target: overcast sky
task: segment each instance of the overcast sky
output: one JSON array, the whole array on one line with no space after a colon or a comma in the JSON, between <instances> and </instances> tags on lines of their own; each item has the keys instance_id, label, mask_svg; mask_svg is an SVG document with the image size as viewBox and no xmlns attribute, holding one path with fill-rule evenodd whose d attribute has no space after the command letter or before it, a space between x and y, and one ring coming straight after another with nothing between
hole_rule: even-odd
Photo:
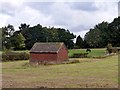
<instances>
[{"instance_id":1,"label":"overcast sky","mask_svg":"<svg viewBox=\"0 0 120 90\"><path fill-rule=\"evenodd\" d=\"M102 22L103 21L112 22L113 19L117 17L118 17L118 2L119 0L79 0L80 1L76 0L70 0L64 1L66 0L51 0L43 2L39 0L35 1L36 0L30 0L29 2L24 0L7 0L9 1L2 0L4 1L0 1L0 27L7 26L5 25L12 24L17 30L19 25L20 26L21 23L26 23L31 25L29 26L40 24L44 26L48 26L61 27L69 30L75 34L76 35L82 35L80 36L84 37L85 33L89 31L89 29L94 27L97 24Z\"/></svg>"}]
</instances>

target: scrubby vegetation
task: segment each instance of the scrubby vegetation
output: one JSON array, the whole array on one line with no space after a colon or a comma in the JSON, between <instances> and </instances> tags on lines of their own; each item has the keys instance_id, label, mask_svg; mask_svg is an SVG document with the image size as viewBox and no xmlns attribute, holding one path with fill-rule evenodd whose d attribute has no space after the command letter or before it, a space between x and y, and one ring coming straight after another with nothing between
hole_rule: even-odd
<instances>
[{"instance_id":1,"label":"scrubby vegetation","mask_svg":"<svg viewBox=\"0 0 120 90\"><path fill-rule=\"evenodd\" d=\"M10 51L6 51L2 53L2 61L9 61L22 60L28 60L29 58L29 54L25 52L14 52Z\"/></svg>"}]
</instances>

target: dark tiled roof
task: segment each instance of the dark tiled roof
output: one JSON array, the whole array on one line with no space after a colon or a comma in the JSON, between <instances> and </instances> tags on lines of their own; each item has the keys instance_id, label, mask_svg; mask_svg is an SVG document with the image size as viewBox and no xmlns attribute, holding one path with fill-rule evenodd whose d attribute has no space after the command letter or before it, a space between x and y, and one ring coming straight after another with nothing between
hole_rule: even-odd
<instances>
[{"instance_id":1,"label":"dark tiled roof","mask_svg":"<svg viewBox=\"0 0 120 90\"><path fill-rule=\"evenodd\" d=\"M39 53L56 53L60 50L58 49L65 43L35 43L31 49L30 52Z\"/></svg>"}]
</instances>

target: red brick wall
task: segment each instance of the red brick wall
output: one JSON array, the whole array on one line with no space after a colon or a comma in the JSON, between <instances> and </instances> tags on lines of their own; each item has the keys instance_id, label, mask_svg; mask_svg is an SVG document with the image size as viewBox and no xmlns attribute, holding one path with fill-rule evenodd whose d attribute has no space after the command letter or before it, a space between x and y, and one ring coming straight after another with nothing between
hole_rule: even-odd
<instances>
[{"instance_id":1,"label":"red brick wall","mask_svg":"<svg viewBox=\"0 0 120 90\"><path fill-rule=\"evenodd\" d=\"M67 50L64 46L64 44L60 49L57 56L58 56L58 61L61 60L61 61L66 60L68 60L68 51Z\"/></svg>"},{"instance_id":2,"label":"red brick wall","mask_svg":"<svg viewBox=\"0 0 120 90\"><path fill-rule=\"evenodd\" d=\"M56 61L57 59L57 54L48 54L44 53L46 54L34 53L30 53L30 60L31 62L38 61Z\"/></svg>"},{"instance_id":3,"label":"red brick wall","mask_svg":"<svg viewBox=\"0 0 120 90\"><path fill-rule=\"evenodd\" d=\"M60 49L58 53L57 54L53 53L55 54L50 54L44 53L46 54L36 53L30 53L30 62L34 62L45 61L56 61L60 62L58 61L68 60L68 52L66 48L65 49L64 44Z\"/></svg>"}]
</instances>

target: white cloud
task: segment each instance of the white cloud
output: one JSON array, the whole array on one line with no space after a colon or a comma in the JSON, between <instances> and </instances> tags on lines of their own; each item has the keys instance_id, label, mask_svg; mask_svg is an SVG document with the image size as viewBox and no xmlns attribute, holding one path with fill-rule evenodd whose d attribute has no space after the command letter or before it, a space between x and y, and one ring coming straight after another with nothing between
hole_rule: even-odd
<instances>
[{"instance_id":1,"label":"white cloud","mask_svg":"<svg viewBox=\"0 0 120 90\"><path fill-rule=\"evenodd\" d=\"M36 10L33 9L27 6L25 6L21 11L17 12L14 16L7 19L6 25L9 24L11 24L18 27L21 23L26 23L31 25L32 26L37 24L40 23L43 25L46 25L52 22L51 17L52 16L49 16L47 17L42 14Z\"/></svg>"}]
</instances>

